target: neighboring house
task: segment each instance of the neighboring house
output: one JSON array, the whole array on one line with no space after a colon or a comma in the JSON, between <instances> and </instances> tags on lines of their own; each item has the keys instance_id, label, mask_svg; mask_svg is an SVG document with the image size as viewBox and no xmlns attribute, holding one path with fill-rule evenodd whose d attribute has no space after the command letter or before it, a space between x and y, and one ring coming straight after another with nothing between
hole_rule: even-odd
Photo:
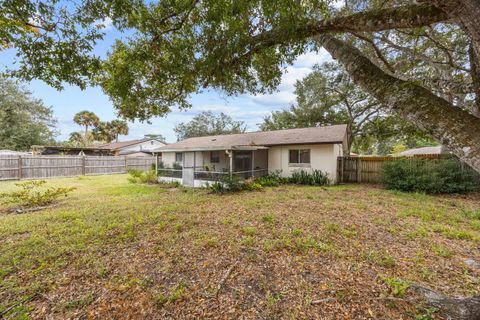
<instances>
[{"instance_id":1,"label":"neighboring house","mask_svg":"<svg viewBox=\"0 0 480 320\"><path fill-rule=\"evenodd\" d=\"M296 170L303 170L310 171L315 169L327 172L330 180L336 183L337 171L337 157L342 156L346 145L346 125L304 128L222 135L191 138L154 150L161 155L164 168L176 168L176 174L172 174L173 170L159 168L161 174L180 179L184 185L193 186L200 186L205 184L201 181L220 174L237 174L247 177L264 175L268 172L280 171L282 176L289 176ZM174 178L166 178L163 180L171 180Z\"/></svg>"},{"instance_id":2,"label":"neighboring house","mask_svg":"<svg viewBox=\"0 0 480 320\"><path fill-rule=\"evenodd\" d=\"M9 150L2 149L1 151L0 149L0 156L20 156L25 155L23 156L30 155L32 154L29 152L23 152L19 151Z\"/></svg>"},{"instance_id":3,"label":"neighboring house","mask_svg":"<svg viewBox=\"0 0 480 320\"><path fill-rule=\"evenodd\" d=\"M403 151L398 154L400 156L408 156L421 155L442 154L448 153L443 146L434 146L432 147L424 147L411 149Z\"/></svg>"},{"instance_id":4,"label":"neighboring house","mask_svg":"<svg viewBox=\"0 0 480 320\"><path fill-rule=\"evenodd\" d=\"M131 156L136 156L140 155L144 156L146 152L152 154L152 150L165 146L165 143L155 139L141 139L137 140L134 140L119 142L100 144L87 147L76 147L54 146L32 146L32 150L34 154L51 155L56 155L60 154L65 155L78 155L101 156L116 156L120 155Z\"/></svg>"},{"instance_id":5,"label":"neighboring house","mask_svg":"<svg viewBox=\"0 0 480 320\"><path fill-rule=\"evenodd\" d=\"M109 143L102 145L97 146L102 149L107 149L111 151L115 155L129 155L135 153L153 152L153 150L157 149L166 145L166 143L160 141L155 139L142 139L138 140L135 140Z\"/></svg>"}]
</instances>

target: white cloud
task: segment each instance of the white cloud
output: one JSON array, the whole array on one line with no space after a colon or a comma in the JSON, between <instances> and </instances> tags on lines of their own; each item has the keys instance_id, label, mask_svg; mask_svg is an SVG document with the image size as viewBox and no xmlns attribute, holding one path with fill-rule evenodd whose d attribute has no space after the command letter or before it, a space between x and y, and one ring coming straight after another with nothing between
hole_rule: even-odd
<instances>
[{"instance_id":1,"label":"white cloud","mask_svg":"<svg viewBox=\"0 0 480 320\"><path fill-rule=\"evenodd\" d=\"M289 91L280 91L272 94L268 94L251 96L251 99L255 102L264 105L281 107L285 107L294 102L296 98L296 96L293 92Z\"/></svg>"},{"instance_id":2,"label":"white cloud","mask_svg":"<svg viewBox=\"0 0 480 320\"><path fill-rule=\"evenodd\" d=\"M239 107L240 106L217 105L201 105L199 106L195 106L190 110L195 114L206 111L211 111L215 113L224 113L234 118L239 118L264 116L270 112L263 110L258 110L258 107L253 107L255 108L245 106Z\"/></svg>"},{"instance_id":3,"label":"white cloud","mask_svg":"<svg viewBox=\"0 0 480 320\"><path fill-rule=\"evenodd\" d=\"M294 63L295 68L296 67L308 67L312 68L315 64L320 64L329 61L333 60L332 59L329 53L323 48L321 48L319 52L313 52L311 51L301 55L297 57L297 58Z\"/></svg>"},{"instance_id":4,"label":"white cloud","mask_svg":"<svg viewBox=\"0 0 480 320\"><path fill-rule=\"evenodd\" d=\"M97 21L96 25L99 26L101 26L101 29L105 31L112 30L113 28L113 20L110 18L108 17L102 20Z\"/></svg>"}]
</instances>

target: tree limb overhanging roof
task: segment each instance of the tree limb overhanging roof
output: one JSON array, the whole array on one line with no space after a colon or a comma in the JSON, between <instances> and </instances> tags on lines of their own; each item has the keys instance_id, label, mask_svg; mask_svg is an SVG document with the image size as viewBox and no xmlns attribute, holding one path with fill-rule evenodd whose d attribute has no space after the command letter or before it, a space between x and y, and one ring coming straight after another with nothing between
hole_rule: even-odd
<instances>
[{"instance_id":1,"label":"tree limb overhanging roof","mask_svg":"<svg viewBox=\"0 0 480 320\"><path fill-rule=\"evenodd\" d=\"M266 147L280 145L311 144L326 144L341 143L345 140L347 125L334 125L332 126L304 128L251 132L236 134L231 134L189 138L151 151L156 152L190 151L235 149L237 147L257 146Z\"/></svg>"}]
</instances>

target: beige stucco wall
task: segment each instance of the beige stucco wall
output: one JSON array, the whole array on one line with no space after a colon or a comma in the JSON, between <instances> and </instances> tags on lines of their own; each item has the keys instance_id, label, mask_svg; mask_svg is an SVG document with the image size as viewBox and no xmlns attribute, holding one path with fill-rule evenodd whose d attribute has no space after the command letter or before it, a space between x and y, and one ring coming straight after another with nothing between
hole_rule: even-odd
<instances>
[{"instance_id":1,"label":"beige stucco wall","mask_svg":"<svg viewBox=\"0 0 480 320\"><path fill-rule=\"evenodd\" d=\"M271 147L268 152L268 167L269 171L281 170L281 175L286 177L290 176L293 171L300 170L310 171L314 169L320 170L328 173L328 176L332 183L336 182L337 170L337 157L343 154L343 148L341 144L321 144L317 145L288 145ZM310 164L289 164L289 149L310 149Z\"/></svg>"}]
</instances>

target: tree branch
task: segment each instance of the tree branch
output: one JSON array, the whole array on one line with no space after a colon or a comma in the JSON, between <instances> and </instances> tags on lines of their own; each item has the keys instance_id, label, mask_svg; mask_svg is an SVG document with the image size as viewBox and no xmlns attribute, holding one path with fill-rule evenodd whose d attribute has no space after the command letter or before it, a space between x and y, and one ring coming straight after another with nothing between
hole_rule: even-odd
<instances>
[{"instance_id":1,"label":"tree branch","mask_svg":"<svg viewBox=\"0 0 480 320\"><path fill-rule=\"evenodd\" d=\"M480 56L480 26L478 22L478 18L480 15L480 6L478 0L420 0L435 6L445 12L452 18L460 22L465 29L466 29L472 40L473 46L477 56Z\"/></svg>"},{"instance_id":2,"label":"tree branch","mask_svg":"<svg viewBox=\"0 0 480 320\"><path fill-rule=\"evenodd\" d=\"M420 128L428 132L440 142L446 146L463 161L480 173L480 139L477 138L480 131L480 119L440 98L414 82L402 80L385 72L366 57L355 47L345 42L326 34L317 37L318 44L322 46L336 59L340 61L356 83L382 103L386 105L393 111L404 117Z\"/></svg>"},{"instance_id":3,"label":"tree branch","mask_svg":"<svg viewBox=\"0 0 480 320\"><path fill-rule=\"evenodd\" d=\"M312 22L304 25L300 25L293 30L283 30L277 29L265 32L253 37L244 45L249 48L245 53L240 56L225 63L227 65L234 65L267 48L294 40L310 38L325 32L370 32L394 29L412 28L424 26L448 20L448 16L444 12L433 6L425 5L406 5L375 10L357 13L343 17L338 17L318 22Z\"/></svg>"}]
</instances>

